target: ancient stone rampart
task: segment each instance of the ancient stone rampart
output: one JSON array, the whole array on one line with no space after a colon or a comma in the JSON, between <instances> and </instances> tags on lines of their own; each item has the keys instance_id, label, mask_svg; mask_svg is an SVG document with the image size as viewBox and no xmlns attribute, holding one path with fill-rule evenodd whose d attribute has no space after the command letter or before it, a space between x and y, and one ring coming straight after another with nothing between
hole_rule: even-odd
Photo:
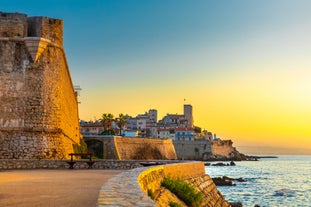
<instances>
[{"instance_id":1,"label":"ancient stone rampart","mask_svg":"<svg viewBox=\"0 0 311 207\"><path fill-rule=\"evenodd\" d=\"M62 38L63 24L62 20L55 19L44 17L31 17L27 18L27 15L15 13L0 13L0 159L59 159L68 158L68 153L73 152L73 144L79 144L80 138L77 99L72 82L65 54L62 45Z\"/></svg>"},{"instance_id":2,"label":"ancient stone rampart","mask_svg":"<svg viewBox=\"0 0 311 207\"><path fill-rule=\"evenodd\" d=\"M204 160L208 158L212 153L212 151L211 142L206 140L198 141L182 141L174 140L173 142L178 159L191 160Z\"/></svg>"},{"instance_id":3,"label":"ancient stone rampart","mask_svg":"<svg viewBox=\"0 0 311 207\"><path fill-rule=\"evenodd\" d=\"M142 160L151 159L177 159L176 153L173 145L172 140L164 139L137 138L117 137L115 137L114 139L119 159L121 160L134 159Z\"/></svg>"},{"instance_id":4,"label":"ancient stone rampart","mask_svg":"<svg viewBox=\"0 0 311 207\"><path fill-rule=\"evenodd\" d=\"M85 136L84 139L88 146L88 151L96 155L101 158L106 159L131 160L156 160L167 159L172 160L177 159L176 153L173 145L172 140L164 139L142 138L135 138L115 136ZM100 150L102 155L97 155Z\"/></svg>"}]
</instances>

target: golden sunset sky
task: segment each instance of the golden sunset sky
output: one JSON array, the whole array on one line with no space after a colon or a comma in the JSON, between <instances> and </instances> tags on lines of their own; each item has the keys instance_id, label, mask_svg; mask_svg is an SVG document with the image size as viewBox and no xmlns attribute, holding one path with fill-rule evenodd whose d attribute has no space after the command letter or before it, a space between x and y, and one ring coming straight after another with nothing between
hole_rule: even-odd
<instances>
[{"instance_id":1,"label":"golden sunset sky","mask_svg":"<svg viewBox=\"0 0 311 207\"><path fill-rule=\"evenodd\" d=\"M82 88L80 99L80 118L87 121L100 118L102 113L112 113L117 116L120 112L134 116L150 109L158 109L159 120L168 113L182 114L184 102L193 105L195 125L216 133L218 138L233 139L235 147L246 146L288 149L288 153L292 153L298 148L304 148L304 152L311 153L311 1L305 0L292 1L288 0L264 0L260 1L250 0L221 1L201 0L196 1L180 0L146 0L59 1L30 1L15 0L0 2L0 7L3 12L15 12L26 13L30 16L46 16L64 19L64 46L74 84Z\"/></svg>"}]
</instances>

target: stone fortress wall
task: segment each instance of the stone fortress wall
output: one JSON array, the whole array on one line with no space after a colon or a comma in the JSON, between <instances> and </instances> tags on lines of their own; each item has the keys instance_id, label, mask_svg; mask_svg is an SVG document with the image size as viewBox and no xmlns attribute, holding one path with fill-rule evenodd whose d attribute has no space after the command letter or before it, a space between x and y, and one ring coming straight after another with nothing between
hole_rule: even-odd
<instances>
[{"instance_id":1,"label":"stone fortress wall","mask_svg":"<svg viewBox=\"0 0 311 207\"><path fill-rule=\"evenodd\" d=\"M114 140L119 160L138 159L162 159L167 160L177 159L176 153L172 141L167 139L165 140L158 139L138 138L116 137L114 137Z\"/></svg>"},{"instance_id":2,"label":"stone fortress wall","mask_svg":"<svg viewBox=\"0 0 311 207\"><path fill-rule=\"evenodd\" d=\"M79 144L80 140L77 99L72 82L64 50L62 45L63 21L46 17L28 17L24 14L14 13L0 13L0 159L59 159L68 158L68 153L73 152L73 144Z\"/></svg>"},{"instance_id":3,"label":"stone fortress wall","mask_svg":"<svg viewBox=\"0 0 311 207\"><path fill-rule=\"evenodd\" d=\"M236 160L240 160L242 154L237 151L231 140L207 141L208 140L194 141L180 141L168 139L148 138L137 138L114 136L105 136L100 136L96 137L88 136L84 136L84 139L88 146L88 150L95 155L97 150L101 153L98 157L102 159L131 160L135 159L138 160L148 160L146 159L157 160L165 159L172 160L208 160L219 157Z\"/></svg>"},{"instance_id":4,"label":"stone fortress wall","mask_svg":"<svg viewBox=\"0 0 311 207\"><path fill-rule=\"evenodd\" d=\"M211 142L206 140L198 141L182 141L174 140L173 142L176 152L178 159L185 160L206 160L212 153L212 149Z\"/></svg>"},{"instance_id":5,"label":"stone fortress wall","mask_svg":"<svg viewBox=\"0 0 311 207\"><path fill-rule=\"evenodd\" d=\"M161 139L139 138L135 138L116 136L89 137L86 136L85 135L84 139L88 146L88 151L96 155L93 147L99 143L102 143L97 146L102 148L102 150L97 148L98 151L102 151L102 157L100 157L104 159L127 160L164 160L176 160L177 157L172 140L166 139ZM97 142L91 142L92 140Z\"/></svg>"}]
</instances>

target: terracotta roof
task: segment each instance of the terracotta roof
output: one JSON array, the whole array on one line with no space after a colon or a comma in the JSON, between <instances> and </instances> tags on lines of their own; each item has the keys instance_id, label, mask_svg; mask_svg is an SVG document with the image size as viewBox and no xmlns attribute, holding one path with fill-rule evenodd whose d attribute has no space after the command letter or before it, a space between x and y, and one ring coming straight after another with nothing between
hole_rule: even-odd
<instances>
[{"instance_id":1,"label":"terracotta roof","mask_svg":"<svg viewBox=\"0 0 311 207\"><path fill-rule=\"evenodd\" d=\"M194 131L194 129L192 128L176 128L175 131Z\"/></svg>"}]
</instances>

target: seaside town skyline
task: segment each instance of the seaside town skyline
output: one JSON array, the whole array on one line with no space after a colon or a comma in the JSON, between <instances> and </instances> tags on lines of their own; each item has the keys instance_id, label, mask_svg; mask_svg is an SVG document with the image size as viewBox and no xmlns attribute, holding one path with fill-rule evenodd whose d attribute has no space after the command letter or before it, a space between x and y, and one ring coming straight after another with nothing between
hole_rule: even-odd
<instances>
[{"instance_id":1,"label":"seaside town skyline","mask_svg":"<svg viewBox=\"0 0 311 207\"><path fill-rule=\"evenodd\" d=\"M29 1L13 0L0 3L0 7L3 12L20 12L35 16L45 15L63 19L65 24L64 37L64 46L70 67L73 82L82 88L79 109L81 120L92 120L107 112L115 114L121 113L138 114L150 108L156 108L159 112L159 117L163 117L166 113L181 113L184 100L194 106L195 125L211 130L220 137L233 140L236 146L252 146L263 150L279 147L290 153L297 148L303 148L304 152L311 151L311 131L309 126L311 114L309 106L311 102L310 61L311 26L310 1L300 0L293 5L291 1L239 1L222 3L209 1L190 2L186 1L100 1L85 2L79 1Z\"/></svg>"},{"instance_id":2,"label":"seaside town skyline","mask_svg":"<svg viewBox=\"0 0 311 207\"><path fill-rule=\"evenodd\" d=\"M120 135L119 126L117 126L117 122L120 115L124 115L125 124L122 128L123 132L121 136L134 137L166 138L174 140L179 140L177 134L178 131L183 131L188 134L187 137L191 138L192 141L205 139L206 140L230 140L234 142L232 139L217 136L217 132L202 128L198 125L195 125L195 119L192 113L193 107L189 104L184 104L184 106L191 106L191 120L192 118L191 126L187 126L188 121L185 118L185 107L183 113L181 114L174 113L174 114L168 112L161 118L158 117L158 109L150 109L135 115L130 115L126 113L113 114L108 112L107 113L103 113L97 118L95 117L90 120L81 120L80 122L82 134L87 135L91 132L93 135L102 133L104 129L102 121L104 115L112 115L113 128L116 135ZM264 146L236 146L240 152L248 154L273 154L277 155L284 154L310 154L309 150L304 148L291 148ZM168 120L169 121L163 125L164 120ZM181 124L174 124L174 120ZM201 131L197 133L195 129ZM140 133L144 130L144 134ZM128 131L127 134L123 131ZM173 132L169 132L173 129Z\"/></svg>"}]
</instances>

